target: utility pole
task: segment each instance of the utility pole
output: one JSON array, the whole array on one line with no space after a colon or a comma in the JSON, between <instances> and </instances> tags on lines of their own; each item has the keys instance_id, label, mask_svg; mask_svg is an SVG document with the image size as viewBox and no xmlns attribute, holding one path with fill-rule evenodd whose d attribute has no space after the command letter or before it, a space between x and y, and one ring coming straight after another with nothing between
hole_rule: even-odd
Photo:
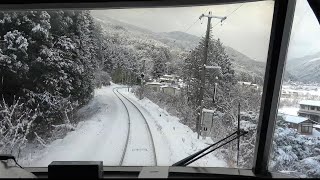
<instances>
[{"instance_id":1,"label":"utility pole","mask_svg":"<svg viewBox=\"0 0 320 180\"><path fill-rule=\"evenodd\" d=\"M209 40L210 38L210 34L211 20L212 18L216 18L221 20L221 22L227 18L225 17L213 16L210 11L208 15L206 15L202 14L199 18L200 19L204 17L207 17L208 19L206 35L205 41L204 58L202 64L202 66L200 71L201 75L200 78L201 82L200 89L199 98L199 102L198 102L200 107L199 109L197 121L196 127L198 135L198 139L199 139L200 133L200 125L202 114L202 110L204 105L203 102L204 91L205 81L205 73L207 61L208 47Z\"/></svg>"}]
</instances>

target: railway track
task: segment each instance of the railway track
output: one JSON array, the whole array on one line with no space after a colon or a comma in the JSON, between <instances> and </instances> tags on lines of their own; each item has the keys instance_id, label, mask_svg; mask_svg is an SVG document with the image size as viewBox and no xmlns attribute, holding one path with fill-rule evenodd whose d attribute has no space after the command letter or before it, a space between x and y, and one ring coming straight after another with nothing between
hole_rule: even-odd
<instances>
[{"instance_id":1,"label":"railway track","mask_svg":"<svg viewBox=\"0 0 320 180\"><path fill-rule=\"evenodd\" d=\"M138 107L129 99L118 91L119 88L114 88L113 91L115 95L119 98L126 110L128 117L128 128L125 146L119 163L120 165L124 165L125 159L131 158L133 157L127 157L130 152L135 151L141 151L137 155L141 156L141 154L147 156L147 155L152 156L153 165L157 166L157 159L155 149L155 147L152 135L150 128L146 119ZM140 144L138 143L141 143L141 139L146 139L145 134L139 133L134 133L134 129L132 132L132 126L142 128L140 127L144 125L146 127L141 130L145 129L147 137L147 138L149 142L143 142L142 147L138 147L134 148L132 147ZM137 113L134 113L129 111L130 107L129 106L137 111L139 115L139 117L137 120ZM149 148L145 146L149 146L148 145L152 148ZM131 117L135 116L135 118L134 119ZM151 153L151 154L147 154L147 153Z\"/></svg>"}]
</instances>

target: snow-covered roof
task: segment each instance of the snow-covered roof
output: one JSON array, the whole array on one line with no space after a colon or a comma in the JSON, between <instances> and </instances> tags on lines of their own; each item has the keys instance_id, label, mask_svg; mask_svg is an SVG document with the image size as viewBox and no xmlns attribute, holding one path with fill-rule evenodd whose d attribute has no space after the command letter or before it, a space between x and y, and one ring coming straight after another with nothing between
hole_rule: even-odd
<instances>
[{"instance_id":1,"label":"snow-covered roof","mask_svg":"<svg viewBox=\"0 0 320 180\"><path fill-rule=\"evenodd\" d=\"M316 106L320 107L320 101L308 100L302 100L302 102L301 100L299 104L307 105Z\"/></svg>"},{"instance_id":2,"label":"snow-covered roof","mask_svg":"<svg viewBox=\"0 0 320 180\"><path fill-rule=\"evenodd\" d=\"M281 115L285 121L296 124L298 124L308 120L308 118L299 116L295 116L281 113L278 114Z\"/></svg>"},{"instance_id":3,"label":"snow-covered roof","mask_svg":"<svg viewBox=\"0 0 320 180\"><path fill-rule=\"evenodd\" d=\"M212 110L203 108L202 110L203 112L214 113L215 111L216 110Z\"/></svg>"},{"instance_id":4,"label":"snow-covered roof","mask_svg":"<svg viewBox=\"0 0 320 180\"><path fill-rule=\"evenodd\" d=\"M157 82L148 82L150 83L146 83L146 85L163 85L161 83Z\"/></svg>"},{"instance_id":5,"label":"snow-covered roof","mask_svg":"<svg viewBox=\"0 0 320 180\"><path fill-rule=\"evenodd\" d=\"M313 125L314 128L316 128L320 129L320 125Z\"/></svg>"},{"instance_id":6,"label":"snow-covered roof","mask_svg":"<svg viewBox=\"0 0 320 180\"><path fill-rule=\"evenodd\" d=\"M219 66L205 66L206 69L221 69L221 67Z\"/></svg>"},{"instance_id":7,"label":"snow-covered roof","mask_svg":"<svg viewBox=\"0 0 320 180\"><path fill-rule=\"evenodd\" d=\"M180 88L173 86L165 85L159 86L162 88L171 88L179 90Z\"/></svg>"},{"instance_id":8,"label":"snow-covered roof","mask_svg":"<svg viewBox=\"0 0 320 180\"><path fill-rule=\"evenodd\" d=\"M163 75L163 77L175 77L175 75L169 75L165 74L167 75Z\"/></svg>"}]
</instances>

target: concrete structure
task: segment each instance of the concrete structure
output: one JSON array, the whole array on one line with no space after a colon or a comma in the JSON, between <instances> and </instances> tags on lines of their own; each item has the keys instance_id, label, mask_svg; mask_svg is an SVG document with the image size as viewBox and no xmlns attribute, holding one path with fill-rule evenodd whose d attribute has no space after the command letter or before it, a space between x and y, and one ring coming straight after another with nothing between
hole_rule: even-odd
<instances>
[{"instance_id":1,"label":"concrete structure","mask_svg":"<svg viewBox=\"0 0 320 180\"><path fill-rule=\"evenodd\" d=\"M178 87L163 85L165 86L160 86L161 90L161 92L162 92L169 95L175 96L180 94L180 88L176 88Z\"/></svg>"},{"instance_id":2,"label":"concrete structure","mask_svg":"<svg viewBox=\"0 0 320 180\"><path fill-rule=\"evenodd\" d=\"M263 87L259 85L251 82L239 81L238 80L238 84L241 84L239 85L250 87L255 90L261 90L262 88Z\"/></svg>"},{"instance_id":3,"label":"concrete structure","mask_svg":"<svg viewBox=\"0 0 320 180\"><path fill-rule=\"evenodd\" d=\"M175 75L164 75L159 78L160 83L162 83L175 84L179 81L178 80L179 77Z\"/></svg>"},{"instance_id":4,"label":"concrete structure","mask_svg":"<svg viewBox=\"0 0 320 180\"><path fill-rule=\"evenodd\" d=\"M281 113L278 114L278 119L280 120L287 121L285 122L289 123L289 128L291 128L296 129L299 133L303 134L308 135L312 134L313 130L313 124L315 123L306 117L304 117L289 115Z\"/></svg>"},{"instance_id":5,"label":"concrete structure","mask_svg":"<svg viewBox=\"0 0 320 180\"><path fill-rule=\"evenodd\" d=\"M146 83L146 87L151 88L153 91L160 92L160 87L163 85L161 83L157 82L149 82L151 83Z\"/></svg>"},{"instance_id":6,"label":"concrete structure","mask_svg":"<svg viewBox=\"0 0 320 180\"><path fill-rule=\"evenodd\" d=\"M298 112L299 117L300 116L309 118L311 120L317 122L315 123L320 123L320 101L308 100L304 100L299 103L300 104L300 108Z\"/></svg>"},{"instance_id":7,"label":"concrete structure","mask_svg":"<svg viewBox=\"0 0 320 180\"><path fill-rule=\"evenodd\" d=\"M203 116L202 114L201 125L201 136L204 138L209 136L212 129L213 123L213 116L215 111L214 110L204 109L206 108L202 109L202 112Z\"/></svg>"}]
</instances>

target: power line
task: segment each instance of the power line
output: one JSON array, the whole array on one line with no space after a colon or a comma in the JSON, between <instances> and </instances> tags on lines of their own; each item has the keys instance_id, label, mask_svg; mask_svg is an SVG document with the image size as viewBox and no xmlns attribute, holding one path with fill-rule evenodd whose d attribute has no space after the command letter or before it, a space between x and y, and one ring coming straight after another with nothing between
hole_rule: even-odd
<instances>
[{"instance_id":1,"label":"power line","mask_svg":"<svg viewBox=\"0 0 320 180\"><path fill-rule=\"evenodd\" d=\"M195 22L188 27L184 32L185 33L194 25L201 19L198 18Z\"/></svg>"},{"instance_id":2,"label":"power line","mask_svg":"<svg viewBox=\"0 0 320 180\"><path fill-rule=\"evenodd\" d=\"M242 3L242 4L230 13L226 16L227 18L226 20L228 20L229 15L230 16L234 13L244 5L244 3ZM219 24L221 22L217 22L214 26L211 27L213 28Z\"/></svg>"},{"instance_id":3,"label":"power line","mask_svg":"<svg viewBox=\"0 0 320 180\"><path fill-rule=\"evenodd\" d=\"M200 18L196 18L198 19L193 23L184 31L181 31L185 33L193 26L200 20ZM208 7L205 12L206 12L210 9ZM176 42L176 40L173 41ZM181 36L182 36L182 35L181 34Z\"/></svg>"},{"instance_id":4,"label":"power line","mask_svg":"<svg viewBox=\"0 0 320 180\"><path fill-rule=\"evenodd\" d=\"M237 11L239 9L245 4L243 3L234 10L226 16L227 18ZM185 33L193 26L201 19L198 18L195 22L188 27L185 31L182 31ZM211 27L213 28L219 24L221 22L217 22L214 26ZM209 9L208 7L205 12L206 14ZM176 40L173 41L176 42ZM202 34L201 37L203 36Z\"/></svg>"},{"instance_id":5,"label":"power line","mask_svg":"<svg viewBox=\"0 0 320 180\"><path fill-rule=\"evenodd\" d=\"M243 2L242 4L228 15L226 16L229 17L231 15L245 4Z\"/></svg>"},{"instance_id":6,"label":"power line","mask_svg":"<svg viewBox=\"0 0 320 180\"><path fill-rule=\"evenodd\" d=\"M185 33L193 26L197 23L198 20L199 22L200 18L197 18L197 20L187 28L184 32ZM210 9L208 7L205 12L206 12Z\"/></svg>"}]
</instances>

